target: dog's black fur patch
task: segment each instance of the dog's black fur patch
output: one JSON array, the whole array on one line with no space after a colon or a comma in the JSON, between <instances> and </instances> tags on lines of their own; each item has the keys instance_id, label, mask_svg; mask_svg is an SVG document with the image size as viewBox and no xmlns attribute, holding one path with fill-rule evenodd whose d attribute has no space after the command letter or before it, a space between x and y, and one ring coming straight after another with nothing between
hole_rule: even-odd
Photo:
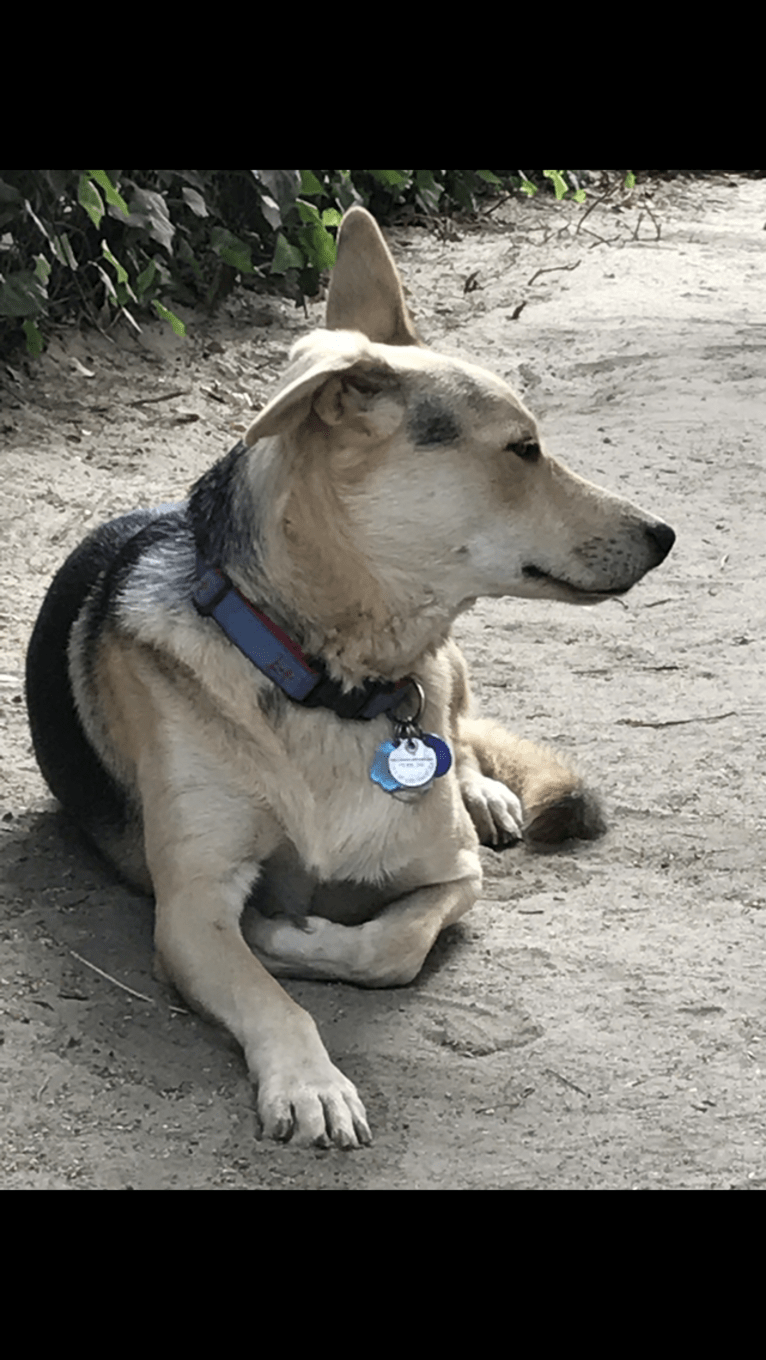
<instances>
[{"instance_id":1,"label":"dog's black fur patch","mask_svg":"<svg viewBox=\"0 0 766 1360\"><path fill-rule=\"evenodd\" d=\"M189 516L197 547L207 563L213 566L232 565L231 558L246 560L251 567L256 550L257 530L257 518L248 519L249 533L245 534L240 528L241 515L236 504L242 498L236 482L240 461L249 451L243 441L239 441L231 450L202 475L193 488L189 500Z\"/></svg>"},{"instance_id":2,"label":"dog's black fur patch","mask_svg":"<svg viewBox=\"0 0 766 1360\"><path fill-rule=\"evenodd\" d=\"M52 792L73 816L87 827L101 825L124 828L129 812L123 792L99 759L85 733L77 711L70 676L68 650L72 629L84 606L89 599L88 642L96 640L114 607L115 595L131 567L149 543L177 533L186 516L182 506L165 512L137 510L98 527L75 549L56 574L43 603L31 637L26 660L26 699L34 750L42 772Z\"/></svg>"},{"instance_id":3,"label":"dog's black fur patch","mask_svg":"<svg viewBox=\"0 0 766 1360\"><path fill-rule=\"evenodd\" d=\"M423 397L418 400L410 414L408 424L408 434L415 444L422 447L455 442L460 436L460 427L453 414L437 397Z\"/></svg>"}]
</instances>

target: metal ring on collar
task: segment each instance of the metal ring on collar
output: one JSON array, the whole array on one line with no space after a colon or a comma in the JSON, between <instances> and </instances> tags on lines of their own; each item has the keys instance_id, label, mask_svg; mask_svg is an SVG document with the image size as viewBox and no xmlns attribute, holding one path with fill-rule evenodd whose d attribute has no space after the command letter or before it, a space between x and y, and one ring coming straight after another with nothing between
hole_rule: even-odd
<instances>
[{"instance_id":1,"label":"metal ring on collar","mask_svg":"<svg viewBox=\"0 0 766 1360\"><path fill-rule=\"evenodd\" d=\"M408 676L409 685L415 690L417 699L417 706L413 713L402 716L400 713L399 706L393 711L397 722L407 726L416 724L424 709L426 701L425 693L422 685L416 677L412 676Z\"/></svg>"}]
</instances>

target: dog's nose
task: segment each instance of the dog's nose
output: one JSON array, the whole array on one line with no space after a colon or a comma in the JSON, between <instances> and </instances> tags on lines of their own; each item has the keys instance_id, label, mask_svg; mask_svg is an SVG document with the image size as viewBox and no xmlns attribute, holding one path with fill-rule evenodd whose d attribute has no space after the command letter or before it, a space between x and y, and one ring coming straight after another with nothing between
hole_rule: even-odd
<instances>
[{"instance_id":1,"label":"dog's nose","mask_svg":"<svg viewBox=\"0 0 766 1360\"><path fill-rule=\"evenodd\" d=\"M673 546L676 536L672 528L663 522L656 521L646 525L646 532L655 544L659 552L658 563L664 560Z\"/></svg>"}]
</instances>

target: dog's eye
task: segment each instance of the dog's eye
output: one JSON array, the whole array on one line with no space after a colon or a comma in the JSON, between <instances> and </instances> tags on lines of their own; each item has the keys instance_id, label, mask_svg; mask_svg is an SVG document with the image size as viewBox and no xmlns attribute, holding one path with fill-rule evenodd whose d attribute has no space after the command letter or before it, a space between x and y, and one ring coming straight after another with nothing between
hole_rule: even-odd
<instances>
[{"instance_id":1,"label":"dog's eye","mask_svg":"<svg viewBox=\"0 0 766 1360\"><path fill-rule=\"evenodd\" d=\"M512 452L525 461L530 462L534 462L538 460L540 456L540 449L538 444L533 441L524 441L522 442L512 442L505 446L505 452Z\"/></svg>"}]
</instances>

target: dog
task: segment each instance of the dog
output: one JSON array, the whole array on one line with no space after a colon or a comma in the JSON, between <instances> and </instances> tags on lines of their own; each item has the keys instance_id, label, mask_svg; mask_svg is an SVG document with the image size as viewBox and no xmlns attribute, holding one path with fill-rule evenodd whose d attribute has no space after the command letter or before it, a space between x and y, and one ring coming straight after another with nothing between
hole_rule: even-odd
<instances>
[{"instance_id":1,"label":"dog","mask_svg":"<svg viewBox=\"0 0 766 1360\"><path fill-rule=\"evenodd\" d=\"M196 483L186 503L130 513L95 530L61 567L41 608L27 654L27 701L35 754L51 790L123 877L156 897L156 970L198 1010L226 1026L241 1044L256 1089L260 1132L273 1139L352 1149L371 1140L364 1106L353 1084L333 1065L312 1018L278 984L279 975L392 987L414 980L439 933L467 913L482 890L479 846L544 845L605 830L598 802L557 756L469 714L468 675L450 625L481 596L513 596L592 604L622 595L667 556L675 535L665 523L579 477L546 452L534 418L501 377L423 345L414 328L393 259L373 217L354 206L341 222L325 326L296 343L283 381L238 444Z\"/></svg>"}]
</instances>

